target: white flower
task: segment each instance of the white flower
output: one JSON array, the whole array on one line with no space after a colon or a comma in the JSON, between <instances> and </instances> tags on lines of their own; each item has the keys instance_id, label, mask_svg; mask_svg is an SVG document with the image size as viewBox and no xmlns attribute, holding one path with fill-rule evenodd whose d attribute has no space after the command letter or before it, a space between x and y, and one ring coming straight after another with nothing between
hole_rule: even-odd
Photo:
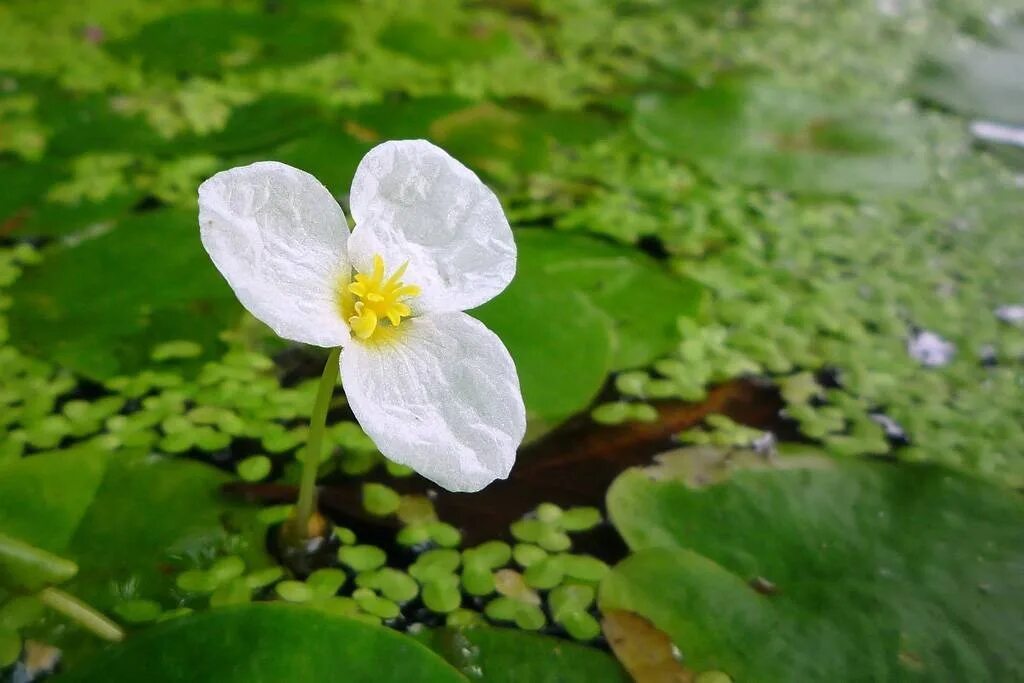
<instances>
[{"instance_id":1,"label":"white flower","mask_svg":"<svg viewBox=\"0 0 1024 683\"><path fill-rule=\"evenodd\" d=\"M509 224L495 195L468 169L429 141L386 141L366 154L355 173L350 198L355 227L350 234L343 212L330 193L312 175L278 162L262 162L221 172L199 186L199 219L203 245L244 306L286 339L324 347L341 347L341 373L350 405L359 422L384 455L453 491L476 491L509 473L525 430L525 411L514 363L498 336L464 312L493 298L507 286L515 273L516 249Z\"/></svg>"}]
</instances>

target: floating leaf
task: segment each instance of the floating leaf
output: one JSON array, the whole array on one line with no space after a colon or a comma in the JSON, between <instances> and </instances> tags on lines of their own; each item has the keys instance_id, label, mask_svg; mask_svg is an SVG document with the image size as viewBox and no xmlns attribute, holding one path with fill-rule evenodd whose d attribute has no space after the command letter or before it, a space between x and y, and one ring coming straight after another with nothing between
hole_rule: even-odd
<instances>
[{"instance_id":1,"label":"floating leaf","mask_svg":"<svg viewBox=\"0 0 1024 683\"><path fill-rule=\"evenodd\" d=\"M52 359L91 378L104 379L146 368L152 348L165 341L189 340L200 344L205 353L191 363L214 356L222 347L217 335L239 317L240 309L235 298L202 249L194 212L160 211L127 219L101 236L52 248L41 266L26 271L11 290L15 300L9 314L12 341L20 347Z\"/></svg>"},{"instance_id":2,"label":"floating leaf","mask_svg":"<svg viewBox=\"0 0 1024 683\"><path fill-rule=\"evenodd\" d=\"M849 102L835 103L834 99L808 92L783 89L761 82L732 80L686 95L649 94L637 100L633 126L641 140L654 150L694 162L722 180L815 194L876 193L896 194L922 186L928 179L928 166L916 151L915 137L921 135L912 118L884 116L864 105Z\"/></svg>"},{"instance_id":3,"label":"floating leaf","mask_svg":"<svg viewBox=\"0 0 1024 683\"><path fill-rule=\"evenodd\" d=\"M336 49L345 42L345 27L329 18L285 11L260 13L218 9L196 9L160 18L144 26L133 36L108 44L105 48L115 55L140 60L144 68L176 73L195 74L214 74L229 66L240 68L251 62L265 64L290 64L315 58Z\"/></svg>"},{"instance_id":4,"label":"floating leaf","mask_svg":"<svg viewBox=\"0 0 1024 683\"><path fill-rule=\"evenodd\" d=\"M584 295L611 319L616 339L612 370L646 365L669 352L678 342L677 320L682 316L694 317L701 302L702 292L697 282L669 273L660 263L638 251L588 236L537 230L521 230L516 234L519 253L517 281L537 292L546 288L576 291Z\"/></svg>"},{"instance_id":5,"label":"floating leaf","mask_svg":"<svg viewBox=\"0 0 1024 683\"><path fill-rule=\"evenodd\" d=\"M521 187L526 175L549 168L555 148L597 140L609 133L613 124L608 118L591 112L553 112L539 107L515 103L480 102L449 96L394 99L341 112L346 133L368 144L390 139L411 138L426 138L440 145L488 181L503 187ZM348 137L339 130L334 137ZM347 188L348 178L342 187Z\"/></svg>"},{"instance_id":6,"label":"floating leaf","mask_svg":"<svg viewBox=\"0 0 1024 683\"><path fill-rule=\"evenodd\" d=\"M128 214L142 198L142 192L130 187L119 187L114 192L99 199L81 197L74 200L67 200L50 197L43 198L24 213L24 221L20 222L14 232L21 237L51 237L67 239L72 241L96 235L105 231Z\"/></svg>"},{"instance_id":7,"label":"floating leaf","mask_svg":"<svg viewBox=\"0 0 1024 683\"><path fill-rule=\"evenodd\" d=\"M550 167L552 150L557 145L579 144L600 138L612 127L604 118L584 112L549 112L538 108L508 107L486 102L454 111L433 121L429 127L429 137L476 171L507 186L517 186L526 174Z\"/></svg>"},{"instance_id":8,"label":"floating leaf","mask_svg":"<svg viewBox=\"0 0 1024 683\"><path fill-rule=\"evenodd\" d=\"M125 599L121 586L131 586L131 598L161 600L173 584L172 566L190 563L221 548L233 533L242 533L233 543L244 551L248 565L257 567L267 562L263 545L263 527L248 520L251 510L220 497L219 487L231 478L211 467L195 462L147 457L140 453L124 452L111 455L82 448L57 453L37 455L0 466L0 526L54 553L60 553L79 564L79 573L65 588L99 610L110 610Z\"/></svg>"},{"instance_id":9,"label":"floating leaf","mask_svg":"<svg viewBox=\"0 0 1024 683\"><path fill-rule=\"evenodd\" d=\"M521 273L501 295L472 313L500 336L515 361L528 413L532 417L556 423L591 404L600 390L610 369L612 344L607 317L582 294L571 290L548 287L537 280L528 280Z\"/></svg>"},{"instance_id":10,"label":"floating leaf","mask_svg":"<svg viewBox=\"0 0 1024 683\"><path fill-rule=\"evenodd\" d=\"M482 30L478 27L453 27L435 22L398 20L389 23L379 36L381 46L398 53L406 55L427 63L447 63L476 61L499 56L513 49L515 42L507 30L496 29Z\"/></svg>"},{"instance_id":11,"label":"floating leaf","mask_svg":"<svg viewBox=\"0 0 1024 683\"><path fill-rule=\"evenodd\" d=\"M266 149L309 132L326 123L322 108L315 102L301 97L283 96L270 96L233 109L223 128L207 135L185 136L175 139L171 144L176 154L192 153L232 155L259 152L261 160Z\"/></svg>"},{"instance_id":12,"label":"floating leaf","mask_svg":"<svg viewBox=\"0 0 1024 683\"><path fill-rule=\"evenodd\" d=\"M559 639L502 628L476 627L463 630L439 629L424 632L419 638L444 657L454 666L471 678L492 683L510 683L520 681L535 683L598 683L625 682L630 680L615 660L606 653Z\"/></svg>"},{"instance_id":13,"label":"floating leaf","mask_svg":"<svg viewBox=\"0 0 1024 683\"><path fill-rule=\"evenodd\" d=\"M314 132L292 139L275 148L268 156L274 159L301 169L313 175L337 197L347 194L359 162L372 145L351 136L340 126L328 124L317 128Z\"/></svg>"},{"instance_id":14,"label":"floating leaf","mask_svg":"<svg viewBox=\"0 0 1024 683\"><path fill-rule=\"evenodd\" d=\"M738 680L778 681L919 678L937 680L1013 680L1024 668L1024 619L1018 611L1005 609L1024 591L1024 577L1018 569L1024 558L1024 506L1018 494L931 466L880 464L819 458L789 468L737 470L725 481L705 483L676 478L664 464L653 474L634 468L617 479L607 496L610 516L634 552L603 581L600 599L602 610L623 609L639 613L670 635L692 670L719 670Z\"/></svg>"},{"instance_id":15,"label":"floating leaf","mask_svg":"<svg viewBox=\"0 0 1024 683\"><path fill-rule=\"evenodd\" d=\"M338 679L389 682L462 683L466 680L443 660L415 640L389 630L304 607L275 604L256 604L218 609L165 622L135 636L124 645L99 654L83 666L68 671L60 680L64 683L89 683L116 680L134 680L142 670L151 683L185 683L198 680L225 683L268 683L287 680L296 683L314 683Z\"/></svg>"}]
</instances>

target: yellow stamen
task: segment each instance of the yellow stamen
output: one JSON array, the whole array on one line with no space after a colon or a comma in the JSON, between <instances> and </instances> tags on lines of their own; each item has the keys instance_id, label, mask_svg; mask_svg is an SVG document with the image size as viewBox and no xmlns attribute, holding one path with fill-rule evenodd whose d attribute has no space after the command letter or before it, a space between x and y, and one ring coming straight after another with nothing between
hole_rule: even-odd
<instances>
[{"instance_id":1,"label":"yellow stamen","mask_svg":"<svg viewBox=\"0 0 1024 683\"><path fill-rule=\"evenodd\" d=\"M402 264L385 280L385 265L381 255L374 255L371 273L357 273L352 281L342 288L340 294L342 314L346 318L354 336L365 341L379 341L387 337L401 325L402 319L411 316L412 310L403 300L420 295L421 289L417 286L402 283L401 278L408 267L408 261Z\"/></svg>"}]
</instances>

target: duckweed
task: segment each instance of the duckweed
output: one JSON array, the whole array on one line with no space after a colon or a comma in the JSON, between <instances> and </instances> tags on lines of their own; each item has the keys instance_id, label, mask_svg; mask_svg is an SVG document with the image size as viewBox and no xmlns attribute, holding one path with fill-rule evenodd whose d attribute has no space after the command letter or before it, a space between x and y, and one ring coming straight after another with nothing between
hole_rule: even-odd
<instances>
[{"instance_id":1,"label":"duckweed","mask_svg":"<svg viewBox=\"0 0 1024 683\"><path fill-rule=\"evenodd\" d=\"M526 584L535 589L544 590L553 588L562 582L565 576L565 567L564 556L549 556L527 567L523 575Z\"/></svg>"},{"instance_id":2,"label":"duckweed","mask_svg":"<svg viewBox=\"0 0 1024 683\"><path fill-rule=\"evenodd\" d=\"M582 585L563 585L553 590L548 597L549 605L553 620L564 628L569 635L575 639L584 641L593 639L600 635L601 628L597 620L587 612L595 600L595 591L593 587Z\"/></svg>"},{"instance_id":3,"label":"duckweed","mask_svg":"<svg viewBox=\"0 0 1024 683\"><path fill-rule=\"evenodd\" d=\"M399 616L401 612L400 607L394 602L378 595L371 590L361 588L353 593L353 598L362 611L374 617L384 620L393 619Z\"/></svg>"},{"instance_id":4,"label":"duckweed","mask_svg":"<svg viewBox=\"0 0 1024 683\"><path fill-rule=\"evenodd\" d=\"M516 563L523 567L528 567L548 556L547 551L536 545L525 543L519 543L514 546L513 551L513 557Z\"/></svg>"},{"instance_id":5,"label":"duckweed","mask_svg":"<svg viewBox=\"0 0 1024 683\"><path fill-rule=\"evenodd\" d=\"M551 527L544 527L536 539L537 545L546 550L552 552L561 552L570 549L572 544L570 537L561 530Z\"/></svg>"},{"instance_id":6,"label":"duckweed","mask_svg":"<svg viewBox=\"0 0 1024 683\"><path fill-rule=\"evenodd\" d=\"M484 565L476 563L469 563L464 566L461 576L462 586L467 593L474 596L485 596L495 591L495 582L494 577L490 569Z\"/></svg>"},{"instance_id":7,"label":"duckweed","mask_svg":"<svg viewBox=\"0 0 1024 683\"><path fill-rule=\"evenodd\" d=\"M136 624L146 623L154 621L162 614L163 610L159 603L151 600L136 599L122 602L117 604L114 608L114 612L119 618L127 623Z\"/></svg>"},{"instance_id":8,"label":"duckweed","mask_svg":"<svg viewBox=\"0 0 1024 683\"><path fill-rule=\"evenodd\" d=\"M561 625L572 638L582 641L588 641L598 637L601 633L601 627L598 621L589 613L582 611L567 611L562 613L559 617L555 617L555 621Z\"/></svg>"},{"instance_id":9,"label":"duckweed","mask_svg":"<svg viewBox=\"0 0 1024 683\"><path fill-rule=\"evenodd\" d=\"M461 555L458 551L451 549L434 549L423 552L409 568L409 574L422 583L444 578L455 573L461 562Z\"/></svg>"},{"instance_id":10,"label":"duckweed","mask_svg":"<svg viewBox=\"0 0 1024 683\"><path fill-rule=\"evenodd\" d=\"M658 418L657 410L649 404L632 402L619 401L600 404L591 413L591 417L596 423L609 426L622 424L631 421L646 423L655 422Z\"/></svg>"},{"instance_id":11,"label":"duckweed","mask_svg":"<svg viewBox=\"0 0 1024 683\"><path fill-rule=\"evenodd\" d=\"M536 516L541 522L545 524L558 526L563 514L562 508L554 503L546 502L540 504L535 511Z\"/></svg>"},{"instance_id":12,"label":"duckweed","mask_svg":"<svg viewBox=\"0 0 1024 683\"><path fill-rule=\"evenodd\" d=\"M318 600L312 605L316 608L334 615L350 617L355 616L359 611L359 605L352 597L332 596L325 599Z\"/></svg>"},{"instance_id":13,"label":"duckweed","mask_svg":"<svg viewBox=\"0 0 1024 683\"><path fill-rule=\"evenodd\" d=\"M589 530L599 525L602 521L602 517L601 513L597 508L591 507L573 507L565 511L560 518L559 523L560 527L565 531L570 532L581 532Z\"/></svg>"},{"instance_id":14,"label":"duckweed","mask_svg":"<svg viewBox=\"0 0 1024 683\"><path fill-rule=\"evenodd\" d=\"M283 523L291 516L293 509L292 505L285 504L281 505L269 506L261 509L257 514L257 520L268 526Z\"/></svg>"},{"instance_id":15,"label":"duckweed","mask_svg":"<svg viewBox=\"0 0 1024 683\"><path fill-rule=\"evenodd\" d=\"M310 588L314 599L318 599L327 598L335 595L345 583L347 579L345 572L339 569L331 568L321 568L311 573L305 581L306 585Z\"/></svg>"},{"instance_id":16,"label":"duckweed","mask_svg":"<svg viewBox=\"0 0 1024 683\"><path fill-rule=\"evenodd\" d=\"M513 536L519 540L528 543L536 543L544 532L548 527L540 519L531 519L527 518L515 522L511 525L510 530Z\"/></svg>"},{"instance_id":17,"label":"duckweed","mask_svg":"<svg viewBox=\"0 0 1024 683\"><path fill-rule=\"evenodd\" d=\"M485 623L480 613L471 609L459 608L447 614L445 622L446 626L453 628L466 628L481 625Z\"/></svg>"},{"instance_id":18,"label":"duckweed","mask_svg":"<svg viewBox=\"0 0 1024 683\"><path fill-rule=\"evenodd\" d=\"M266 455L254 455L241 460L236 466L236 471L240 478L246 481L253 482L261 481L265 479L270 475L272 468L272 461Z\"/></svg>"},{"instance_id":19,"label":"duckweed","mask_svg":"<svg viewBox=\"0 0 1024 683\"><path fill-rule=\"evenodd\" d=\"M494 573L495 587L497 592L506 597L512 598L518 601L525 602L535 605L541 605L541 598L533 589L526 584L522 574L510 569L502 569Z\"/></svg>"},{"instance_id":20,"label":"duckweed","mask_svg":"<svg viewBox=\"0 0 1024 683\"><path fill-rule=\"evenodd\" d=\"M596 591L592 586L573 584L560 586L552 591L548 598L552 613L556 615L564 611L578 611L588 609L594 602L596 595Z\"/></svg>"},{"instance_id":21,"label":"duckweed","mask_svg":"<svg viewBox=\"0 0 1024 683\"><path fill-rule=\"evenodd\" d=\"M190 593L199 593L197 594L211 593L218 587L218 583L214 577L204 571L196 570L188 570L178 575L175 580L175 585L181 590Z\"/></svg>"},{"instance_id":22,"label":"duckweed","mask_svg":"<svg viewBox=\"0 0 1024 683\"><path fill-rule=\"evenodd\" d=\"M343 527L333 527L332 533L342 545L350 546L357 544L357 538L355 533L350 529Z\"/></svg>"},{"instance_id":23,"label":"duckweed","mask_svg":"<svg viewBox=\"0 0 1024 683\"><path fill-rule=\"evenodd\" d=\"M364 509L369 513L376 516L387 516L395 513L400 507L400 495L389 487L376 483L365 483L362 488L362 500Z\"/></svg>"},{"instance_id":24,"label":"duckweed","mask_svg":"<svg viewBox=\"0 0 1024 683\"><path fill-rule=\"evenodd\" d=\"M404 572L390 567L385 567L378 570L358 575L358 585L367 587L377 590L386 598L400 604L406 603L414 599L419 593L419 586L414 579Z\"/></svg>"},{"instance_id":25,"label":"duckweed","mask_svg":"<svg viewBox=\"0 0 1024 683\"><path fill-rule=\"evenodd\" d=\"M454 548L459 546L461 542L461 532L452 525L442 522L431 522L426 525L426 530L430 538L434 543L443 548Z\"/></svg>"},{"instance_id":26,"label":"duckweed","mask_svg":"<svg viewBox=\"0 0 1024 683\"><path fill-rule=\"evenodd\" d=\"M428 544L431 539L430 531L426 524L412 524L401 529L396 536L396 542L401 545L407 547L413 547Z\"/></svg>"},{"instance_id":27,"label":"duckweed","mask_svg":"<svg viewBox=\"0 0 1024 683\"><path fill-rule=\"evenodd\" d=\"M506 597L498 597L488 603L485 608L485 615L492 620L500 622L513 622L519 628L526 630L538 630L544 627L547 621L542 610L537 606Z\"/></svg>"},{"instance_id":28,"label":"duckweed","mask_svg":"<svg viewBox=\"0 0 1024 683\"><path fill-rule=\"evenodd\" d=\"M243 604L251 601L252 597L252 590L245 579L241 578L234 578L219 586L210 597L209 603L211 607L221 607L230 605Z\"/></svg>"},{"instance_id":29,"label":"duckweed","mask_svg":"<svg viewBox=\"0 0 1024 683\"><path fill-rule=\"evenodd\" d=\"M506 543L502 541L490 541L463 551L463 564L468 565L479 565L492 570L508 564L512 556L512 548Z\"/></svg>"},{"instance_id":30,"label":"duckweed","mask_svg":"<svg viewBox=\"0 0 1024 683\"><path fill-rule=\"evenodd\" d=\"M432 611L442 614L450 613L459 607L462 599L458 577L451 575L441 575L429 578L423 585L422 598L425 606Z\"/></svg>"},{"instance_id":31,"label":"duckweed","mask_svg":"<svg viewBox=\"0 0 1024 683\"><path fill-rule=\"evenodd\" d=\"M399 519L403 524L410 525L425 525L430 522L437 521L437 515L433 504L427 496L415 495L406 495L401 497L397 515Z\"/></svg>"},{"instance_id":32,"label":"duckweed","mask_svg":"<svg viewBox=\"0 0 1024 683\"><path fill-rule=\"evenodd\" d=\"M566 576L582 581L591 582L599 582L610 571L610 567L599 559L585 555L561 555L560 560L560 565Z\"/></svg>"},{"instance_id":33,"label":"duckweed","mask_svg":"<svg viewBox=\"0 0 1024 683\"><path fill-rule=\"evenodd\" d=\"M218 585L225 583L242 575L246 571L245 563L240 556L228 556L216 560L207 571L208 576Z\"/></svg>"},{"instance_id":34,"label":"duckweed","mask_svg":"<svg viewBox=\"0 0 1024 683\"><path fill-rule=\"evenodd\" d=\"M284 575L284 570L280 567L276 566L272 566L251 573L244 577L246 584L250 589L255 590L261 589L272 584L281 579Z\"/></svg>"},{"instance_id":35,"label":"duckweed","mask_svg":"<svg viewBox=\"0 0 1024 683\"><path fill-rule=\"evenodd\" d=\"M286 580L280 582L275 585L275 593L282 599L288 602L299 603L305 603L311 601L314 597L314 590L309 586L301 581L291 580Z\"/></svg>"},{"instance_id":36,"label":"duckweed","mask_svg":"<svg viewBox=\"0 0 1024 683\"><path fill-rule=\"evenodd\" d=\"M357 572L361 572L375 569L384 565L387 559L386 553L379 547L368 545L354 545L340 547L337 554L339 561Z\"/></svg>"}]
</instances>

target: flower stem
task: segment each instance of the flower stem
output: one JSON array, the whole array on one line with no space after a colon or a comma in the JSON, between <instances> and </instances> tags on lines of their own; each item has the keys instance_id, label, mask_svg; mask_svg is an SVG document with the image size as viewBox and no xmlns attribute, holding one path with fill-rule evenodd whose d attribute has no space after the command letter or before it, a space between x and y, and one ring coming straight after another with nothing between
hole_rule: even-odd
<instances>
[{"instance_id":1,"label":"flower stem","mask_svg":"<svg viewBox=\"0 0 1024 683\"><path fill-rule=\"evenodd\" d=\"M42 590L37 597L45 605L74 621L97 636L109 641L118 642L124 639L124 633L119 626L93 608L69 594L52 586Z\"/></svg>"},{"instance_id":2,"label":"flower stem","mask_svg":"<svg viewBox=\"0 0 1024 683\"><path fill-rule=\"evenodd\" d=\"M291 529L292 537L298 540L304 540L310 537L309 523L316 507L316 481L322 454L322 445L326 419L331 398L338 380L340 348L331 349L321 378L311 416L307 445L303 461L298 500L291 521Z\"/></svg>"}]
</instances>

